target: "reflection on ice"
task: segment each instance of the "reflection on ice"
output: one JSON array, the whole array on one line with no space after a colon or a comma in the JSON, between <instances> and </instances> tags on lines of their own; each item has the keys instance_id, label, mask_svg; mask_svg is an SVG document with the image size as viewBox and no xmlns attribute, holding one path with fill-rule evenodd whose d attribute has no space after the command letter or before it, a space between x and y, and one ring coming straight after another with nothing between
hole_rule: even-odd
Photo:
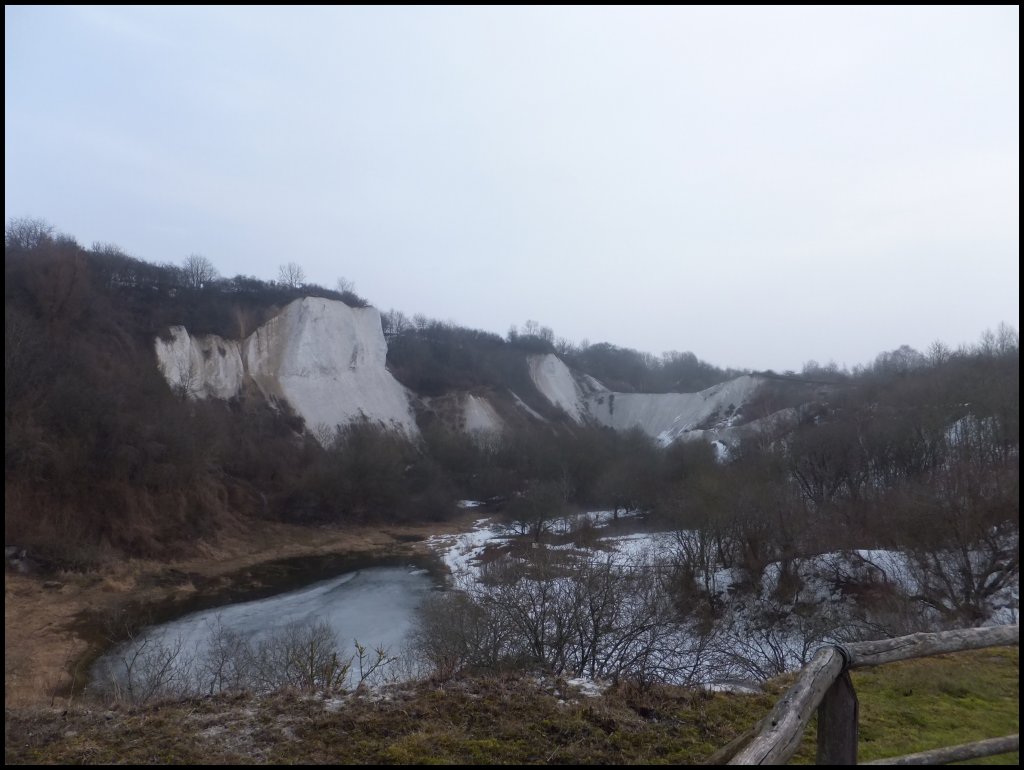
<instances>
[{"instance_id":1,"label":"reflection on ice","mask_svg":"<svg viewBox=\"0 0 1024 770\"><path fill-rule=\"evenodd\" d=\"M227 642L235 649L252 652L297 628L312 629L323 623L332 631L342 661L356 653L355 641L365 648L369 657L378 647L394 655L399 653L411 629L416 608L436 584L423 569L382 567L359 570L270 598L230 605L192 614L172 622L145 630L98 661L93 670L93 682L119 690L135 683L125 681L134 675L173 677L151 671L155 668L175 666L174 681L178 692L212 689L200 668L210 668L213 657L225 658L222 649ZM348 679L350 684L358 669L358 660ZM217 667L226 665L225 660L218 660Z\"/></svg>"}]
</instances>

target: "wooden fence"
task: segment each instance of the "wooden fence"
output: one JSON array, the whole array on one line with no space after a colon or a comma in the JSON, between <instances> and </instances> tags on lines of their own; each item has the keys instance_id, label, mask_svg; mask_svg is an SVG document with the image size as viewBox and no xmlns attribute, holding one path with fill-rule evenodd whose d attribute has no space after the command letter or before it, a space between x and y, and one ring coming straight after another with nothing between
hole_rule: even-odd
<instances>
[{"instance_id":1,"label":"wooden fence","mask_svg":"<svg viewBox=\"0 0 1024 770\"><path fill-rule=\"evenodd\" d=\"M819 650L770 713L751 729L709 758L707 764L785 764L799 748L805 730L816 709L818 714L817 764L857 764L858 702L849 674L849 670L908 659L981 648L1019 644L1019 625L1013 625L916 634L884 640L829 646ZM869 764L942 764L1019 750L1019 735L1014 735L878 761Z\"/></svg>"}]
</instances>

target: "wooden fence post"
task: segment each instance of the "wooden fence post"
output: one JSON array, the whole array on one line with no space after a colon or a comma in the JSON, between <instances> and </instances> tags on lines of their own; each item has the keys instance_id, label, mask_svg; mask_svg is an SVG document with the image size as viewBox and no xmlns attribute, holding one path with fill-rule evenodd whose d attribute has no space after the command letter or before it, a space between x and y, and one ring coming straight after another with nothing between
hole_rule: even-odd
<instances>
[{"instance_id":1,"label":"wooden fence post","mask_svg":"<svg viewBox=\"0 0 1024 770\"><path fill-rule=\"evenodd\" d=\"M714 762L728 761L729 765L784 764L797 752L804 731L817 708L818 714L817 764L822 765L857 764L858 718L858 702L848 671L852 669L951 652L1019 644L1019 626L1006 626L963 629L934 633L920 633L896 638L843 645L835 644L819 649L771 711L748 732L737 738L709 759ZM1014 750L1019 744L1017 735L942 750L955 753L956 759L975 758ZM886 760L893 763L931 762L938 753L933 751Z\"/></svg>"},{"instance_id":2,"label":"wooden fence post","mask_svg":"<svg viewBox=\"0 0 1024 770\"><path fill-rule=\"evenodd\" d=\"M857 755L859 706L856 694L848 671L844 670L826 692L818 709L817 740L817 755L816 764L821 765L857 765Z\"/></svg>"}]
</instances>

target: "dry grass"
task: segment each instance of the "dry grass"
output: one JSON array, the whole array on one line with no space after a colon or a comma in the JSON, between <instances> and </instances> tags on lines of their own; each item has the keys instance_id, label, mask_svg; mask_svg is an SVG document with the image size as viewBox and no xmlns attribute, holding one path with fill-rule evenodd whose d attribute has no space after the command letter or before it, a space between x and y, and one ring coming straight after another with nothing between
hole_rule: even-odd
<instances>
[{"instance_id":1,"label":"dry grass","mask_svg":"<svg viewBox=\"0 0 1024 770\"><path fill-rule=\"evenodd\" d=\"M124 711L74 706L70 709L6 709L5 761L13 764L36 763L205 764L209 763L456 764L697 764L752 725L771 708L790 678L773 683L763 695L733 695L659 686L646 690L621 685L596 698L585 697L563 681L518 675L458 679L442 686L426 683L396 687L382 693L333 699L285 693L259 698L246 695L195 699ZM987 650L895 664L892 676L859 676L856 685L861 702L862 757L896 756L935 713L959 730L956 739L974 740L1014 730L1019 706L1017 687L1018 650ZM794 762L814 762L814 729L812 725ZM933 746L954 741L946 729L932 730L925 740ZM1000 757L1002 763L1016 764L1016 754Z\"/></svg>"},{"instance_id":2,"label":"dry grass","mask_svg":"<svg viewBox=\"0 0 1024 770\"><path fill-rule=\"evenodd\" d=\"M5 760L9 763L264 763L413 764L580 763L694 763L728 740L736 724L752 721L770 707L771 696L730 696L663 687L647 693L624 687L599 698L585 698L563 683L511 676L464 680L441 688L424 684L393 689L383 697L349 697L340 701L285 693L269 697L215 697L124 712L73 709L65 714L52 710L7 711Z\"/></svg>"}]
</instances>

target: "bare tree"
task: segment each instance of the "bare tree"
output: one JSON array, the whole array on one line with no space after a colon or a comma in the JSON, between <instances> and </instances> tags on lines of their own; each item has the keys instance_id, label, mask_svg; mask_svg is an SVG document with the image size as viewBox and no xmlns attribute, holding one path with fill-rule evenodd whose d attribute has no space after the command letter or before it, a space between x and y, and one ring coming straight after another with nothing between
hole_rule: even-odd
<instances>
[{"instance_id":1,"label":"bare tree","mask_svg":"<svg viewBox=\"0 0 1024 770\"><path fill-rule=\"evenodd\" d=\"M218 272L210 260L202 255L193 253L183 261L182 272L186 286L193 288L201 289L208 283L216 280L219 276Z\"/></svg>"},{"instance_id":2,"label":"bare tree","mask_svg":"<svg viewBox=\"0 0 1024 770\"><path fill-rule=\"evenodd\" d=\"M182 368L179 372L177 380L171 387L176 396L183 401L193 398L198 396L200 378L198 370L193 361L189 363L188 369Z\"/></svg>"},{"instance_id":3,"label":"bare tree","mask_svg":"<svg viewBox=\"0 0 1024 770\"><path fill-rule=\"evenodd\" d=\"M289 687L308 692L321 692L325 694L342 690L347 680L353 659L344 659L339 655L336 635L332 628L322 620L311 624L290 624L253 648L254 662L252 666L256 688L267 691Z\"/></svg>"},{"instance_id":4,"label":"bare tree","mask_svg":"<svg viewBox=\"0 0 1024 770\"><path fill-rule=\"evenodd\" d=\"M365 690L374 682L383 682L385 670L399 659L395 656L391 655L389 650L381 644L371 650L354 638L354 644L357 654L358 680L357 691ZM353 659L349 659L350 667Z\"/></svg>"},{"instance_id":5,"label":"bare tree","mask_svg":"<svg viewBox=\"0 0 1024 770\"><path fill-rule=\"evenodd\" d=\"M278 282L290 288L299 288L305 284L306 278L303 268L295 262L291 262L279 266L278 277Z\"/></svg>"},{"instance_id":6,"label":"bare tree","mask_svg":"<svg viewBox=\"0 0 1024 770\"><path fill-rule=\"evenodd\" d=\"M344 277L339 277L336 282L336 291L343 294L348 293L353 293L355 289L354 282Z\"/></svg>"},{"instance_id":7,"label":"bare tree","mask_svg":"<svg viewBox=\"0 0 1024 770\"><path fill-rule=\"evenodd\" d=\"M413 323L403 312L393 309L381 314L383 332L387 338L401 335L410 331L413 329Z\"/></svg>"},{"instance_id":8,"label":"bare tree","mask_svg":"<svg viewBox=\"0 0 1024 770\"><path fill-rule=\"evenodd\" d=\"M508 513L516 522L515 526L520 532L531 535L535 542L539 542L542 536L548 531L551 521L560 517L565 509L565 500L562 487L555 481L533 481L528 484L526 489L508 504Z\"/></svg>"},{"instance_id":9,"label":"bare tree","mask_svg":"<svg viewBox=\"0 0 1024 770\"><path fill-rule=\"evenodd\" d=\"M35 248L45 241L53 239L55 228L43 219L30 217L19 217L9 220L5 232L5 248L15 250L30 250Z\"/></svg>"},{"instance_id":10,"label":"bare tree","mask_svg":"<svg viewBox=\"0 0 1024 770\"><path fill-rule=\"evenodd\" d=\"M625 564L612 557L589 559L563 558L545 549L533 549L527 561L507 557L491 564L483 582L461 584L460 590L446 593L426 604L421 615L422 623L414 637L414 647L424 665L434 676L447 677L467 668L515 666L538 667L557 675L631 680L643 684L660 681L683 683L706 677L709 636L677 611L663 582L668 567L645 555Z\"/></svg>"},{"instance_id":11,"label":"bare tree","mask_svg":"<svg viewBox=\"0 0 1024 770\"><path fill-rule=\"evenodd\" d=\"M157 698L182 696L189 691L189 672L195 661L195 656L189 654L181 637L164 639L148 635L139 630L136 623L124 616L115 616L108 619L108 629L113 635L107 639L125 638L114 653L101 662L99 673L91 686L95 692L113 701L140 705Z\"/></svg>"}]
</instances>

